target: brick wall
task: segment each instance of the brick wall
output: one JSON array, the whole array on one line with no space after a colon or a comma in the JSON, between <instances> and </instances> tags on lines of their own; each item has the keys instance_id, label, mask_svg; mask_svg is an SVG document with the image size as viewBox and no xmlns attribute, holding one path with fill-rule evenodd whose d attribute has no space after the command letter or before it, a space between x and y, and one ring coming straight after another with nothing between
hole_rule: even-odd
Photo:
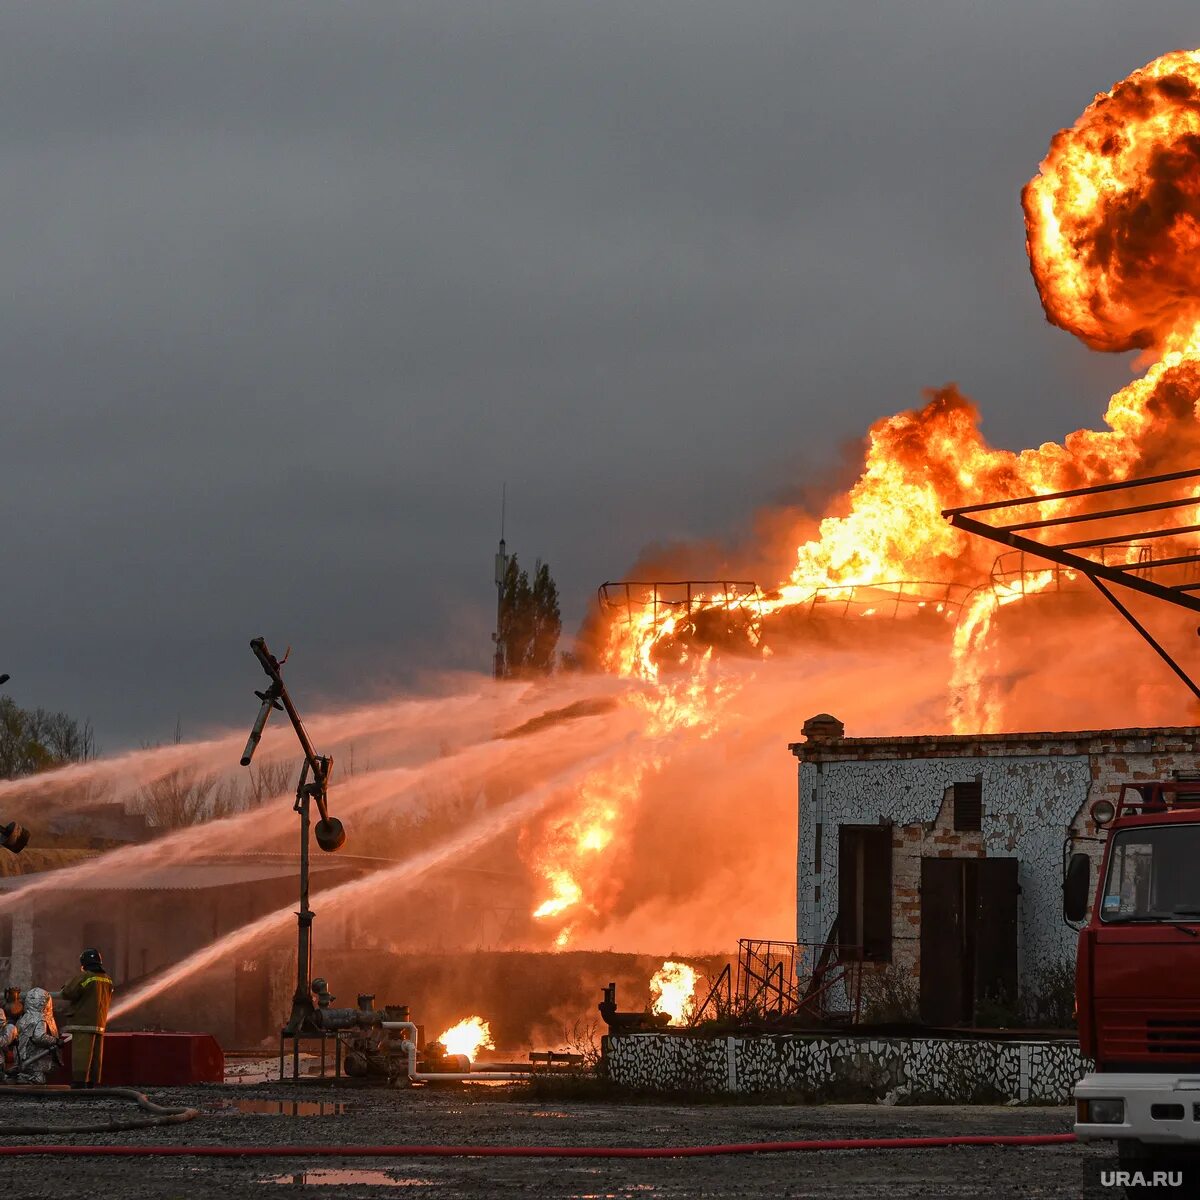
<instances>
[{"instance_id":1,"label":"brick wall","mask_svg":"<svg viewBox=\"0 0 1200 1200\"><path fill-rule=\"evenodd\" d=\"M986 857L983 831L960 831L954 829L952 787L946 787L934 821L893 826L892 846L893 914L893 965L919 980L921 904L920 900L921 860L926 857Z\"/></svg>"}]
</instances>

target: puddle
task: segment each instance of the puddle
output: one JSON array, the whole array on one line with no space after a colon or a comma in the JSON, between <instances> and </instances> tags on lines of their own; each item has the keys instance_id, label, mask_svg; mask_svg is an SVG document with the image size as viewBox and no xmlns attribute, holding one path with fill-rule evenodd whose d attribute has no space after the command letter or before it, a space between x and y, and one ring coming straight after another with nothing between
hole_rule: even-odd
<instances>
[{"instance_id":1,"label":"puddle","mask_svg":"<svg viewBox=\"0 0 1200 1200\"><path fill-rule=\"evenodd\" d=\"M299 1117L341 1115L349 1111L350 1106L346 1103L284 1100L265 1100L243 1099L226 1103L221 1106L245 1113Z\"/></svg>"},{"instance_id":2,"label":"puddle","mask_svg":"<svg viewBox=\"0 0 1200 1200\"><path fill-rule=\"evenodd\" d=\"M568 1200L625 1200L635 1192L648 1191L656 1191L654 1185L633 1185L615 1193L596 1193L574 1194Z\"/></svg>"},{"instance_id":3,"label":"puddle","mask_svg":"<svg viewBox=\"0 0 1200 1200\"><path fill-rule=\"evenodd\" d=\"M556 1111L536 1111L531 1115L536 1118L565 1119L569 1117L568 1112Z\"/></svg>"},{"instance_id":4,"label":"puddle","mask_svg":"<svg viewBox=\"0 0 1200 1200\"><path fill-rule=\"evenodd\" d=\"M620 1192L612 1193L594 1193L574 1194L568 1200L624 1200L637 1192L653 1192L657 1190L656 1185L646 1184L635 1184L624 1187Z\"/></svg>"},{"instance_id":5,"label":"puddle","mask_svg":"<svg viewBox=\"0 0 1200 1200\"><path fill-rule=\"evenodd\" d=\"M290 1185L358 1185L363 1186L416 1187L435 1186L435 1181L413 1177L397 1177L384 1170L331 1168L313 1170L267 1177L257 1182L265 1184Z\"/></svg>"}]
</instances>

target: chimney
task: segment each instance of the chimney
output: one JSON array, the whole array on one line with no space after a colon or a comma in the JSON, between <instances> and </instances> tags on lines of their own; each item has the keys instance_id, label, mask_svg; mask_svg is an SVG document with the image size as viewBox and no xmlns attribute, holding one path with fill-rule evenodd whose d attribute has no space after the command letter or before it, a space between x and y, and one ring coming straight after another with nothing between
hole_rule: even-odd
<instances>
[{"instance_id":1,"label":"chimney","mask_svg":"<svg viewBox=\"0 0 1200 1200\"><path fill-rule=\"evenodd\" d=\"M807 719L802 728L803 738L808 742L819 743L837 741L842 739L845 735L844 724L835 717L827 713L821 713Z\"/></svg>"}]
</instances>

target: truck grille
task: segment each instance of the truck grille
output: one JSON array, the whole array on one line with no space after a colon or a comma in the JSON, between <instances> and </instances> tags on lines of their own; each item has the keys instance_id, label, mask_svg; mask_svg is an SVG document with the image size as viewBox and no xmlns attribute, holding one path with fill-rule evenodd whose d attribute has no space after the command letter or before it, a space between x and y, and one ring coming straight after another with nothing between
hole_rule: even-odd
<instances>
[{"instance_id":1,"label":"truck grille","mask_svg":"<svg viewBox=\"0 0 1200 1200\"><path fill-rule=\"evenodd\" d=\"M1200 1020L1181 1018L1146 1018L1146 1049L1151 1053L1169 1054L1174 1057L1194 1055L1200 1056Z\"/></svg>"},{"instance_id":2,"label":"truck grille","mask_svg":"<svg viewBox=\"0 0 1200 1200\"><path fill-rule=\"evenodd\" d=\"M1100 1006L1097 1015L1101 1058L1116 1061L1158 1056L1178 1061L1200 1060L1200 1020L1191 1012L1172 1012L1170 1006L1125 1005L1112 1002Z\"/></svg>"}]
</instances>

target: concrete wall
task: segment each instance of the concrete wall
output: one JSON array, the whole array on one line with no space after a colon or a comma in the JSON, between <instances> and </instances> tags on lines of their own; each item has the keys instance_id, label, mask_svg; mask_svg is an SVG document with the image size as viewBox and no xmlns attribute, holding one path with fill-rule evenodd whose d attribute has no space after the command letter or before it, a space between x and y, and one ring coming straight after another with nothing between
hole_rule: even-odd
<instances>
[{"instance_id":1,"label":"concrete wall","mask_svg":"<svg viewBox=\"0 0 1200 1200\"><path fill-rule=\"evenodd\" d=\"M607 1038L606 1063L612 1081L638 1090L662 1093L708 1092L718 1094L790 1093L810 1100L946 1103L997 1103L1068 1104L1076 1081L1091 1068L1074 1041L840 1037L802 1034L707 1038L655 1032Z\"/></svg>"}]
</instances>

